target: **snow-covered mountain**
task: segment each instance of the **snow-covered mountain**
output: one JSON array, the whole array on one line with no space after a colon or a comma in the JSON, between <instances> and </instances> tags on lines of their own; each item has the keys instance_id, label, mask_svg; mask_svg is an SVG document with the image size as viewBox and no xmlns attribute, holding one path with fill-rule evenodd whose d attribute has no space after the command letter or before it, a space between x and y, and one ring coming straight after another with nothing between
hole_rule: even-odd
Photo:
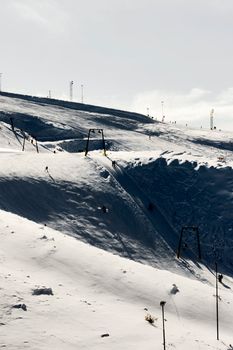
<instances>
[{"instance_id":1,"label":"snow-covered mountain","mask_svg":"<svg viewBox=\"0 0 233 350\"><path fill-rule=\"evenodd\" d=\"M6 93L0 93L0 201L1 239L2 243L0 256L2 268L1 329L1 346L10 349L120 349L162 348L160 300L166 299L168 338L168 348L187 349L227 349L230 342L232 323L229 307L232 303L233 227L233 148L232 133L217 130L191 129L173 124L166 124L139 114L74 103ZM218 261L219 271L227 275L220 286L221 302L221 342L215 342L215 310L213 266ZM32 296L32 290L43 286L52 288L54 296ZM181 230L186 227L181 246L181 259L176 258ZM202 260L198 259L197 231L193 231L190 227L198 228ZM158 319L151 325L143 319L148 312ZM27 311L11 306L27 304ZM86 157L87 136L90 129L90 140ZM107 152L103 152L102 129ZM174 284L178 286L179 291L173 294ZM105 332L110 335L101 337Z\"/></svg>"}]
</instances>

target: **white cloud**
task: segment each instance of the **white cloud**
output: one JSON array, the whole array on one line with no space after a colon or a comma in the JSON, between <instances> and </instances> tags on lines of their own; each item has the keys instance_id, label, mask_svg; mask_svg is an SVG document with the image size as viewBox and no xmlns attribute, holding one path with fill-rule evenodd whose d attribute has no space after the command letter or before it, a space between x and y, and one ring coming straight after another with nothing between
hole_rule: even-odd
<instances>
[{"instance_id":1,"label":"white cloud","mask_svg":"<svg viewBox=\"0 0 233 350\"><path fill-rule=\"evenodd\" d=\"M10 0L9 5L12 11L20 18L24 21L33 23L55 31L59 30L61 24L65 23L67 18L65 11L59 7L57 2L53 0L39 0L41 1L33 0L20 0L22 1L14 0Z\"/></svg>"},{"instance_id":2,"label":"white cloud","mask_svg":"<svg viewBox=\"0 0 233 350\"><path fill-rule=\"evenodd\" d=\"M190 125L208 127L209 125L209 118L211 109L214 108L214 120L217 128L223 128L233 130L233 88L230 88L217 94L203 89L194 88L186 93L166 92L157 90L141 93L136 96L133 101L130 109L146 114L148 107L151 115L160 119L162 118L162 101L163 101L164 112L166 122L174 121L182 123L187 123Z\"/></svg>"}]
</instances>

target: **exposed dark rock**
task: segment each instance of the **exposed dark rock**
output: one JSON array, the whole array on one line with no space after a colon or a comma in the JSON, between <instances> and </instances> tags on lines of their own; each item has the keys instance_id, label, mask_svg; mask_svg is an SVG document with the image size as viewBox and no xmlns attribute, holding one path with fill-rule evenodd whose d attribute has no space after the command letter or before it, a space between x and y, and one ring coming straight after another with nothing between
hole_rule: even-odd
<instances>
[{"instance_id":1,"label":"exposed dark rock","mask_svg":"<svg viewBox=\"0 0 233 350\"><path fill-rule=\"evenodd\" d=\"M33 290L32 295L53 295L53 292L51 288L37 288Z\"/></svg>"}]
</instances>

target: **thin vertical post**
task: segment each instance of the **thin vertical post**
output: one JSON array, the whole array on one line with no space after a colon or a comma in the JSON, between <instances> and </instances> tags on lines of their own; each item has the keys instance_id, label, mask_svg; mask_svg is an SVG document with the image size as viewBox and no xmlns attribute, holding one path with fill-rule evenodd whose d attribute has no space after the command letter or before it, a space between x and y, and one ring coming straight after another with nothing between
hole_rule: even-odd
<instances>
[{"instance_id":1,"label":"thin vertical post","mask_svg":"<svg viewBox=\"0 0 233 350\"><path fill-rule=\"evenodd\" d=\"M23 144L22 149L23 152L25 148L25 140L26 138L24 134Z\"/></svg>"},{"instance_id":2,"label":"thin vertical post","mask_svg":"<svg viewBox=\"0 0 233 350\"><path fill-rule=\"evenodd\" d=\"M213 130L214 126L214 109L212 109L210 113L210 130Z\"/></svg>"},{"instance_id":3,"label":"thin vertical post","mask_svg":"<svg viewBox=\"0 0 233 350\"><path fill-rule=\"evenodd\" d=\"M166 346L165 331L165 324L164 311L164 307L166 303L165 301L161 301L160 304L160 305L162 309L162 314L163 330L163 349L166 350Z\"/></svg>"},{"instance_id":4,"label":"thin vertical post","mask_svg":"<svg viewBox=\"0 0 233 350\"><path fill-rule=\"evenodd\" d=\"M92 129L89 129L87 143L86 144L85 155L86 157L88 153L88 149L89 143L90 133Z\"/></svg>"},{"instance_id":5,"label":"thin vertical post","mask_svg":"<svg viewBox=\"0 0 233 350\"><path fill-rule=\"evenodd\" d=\"M10 117L10 122L13 133L14 131L14 124L13 119L14 118Z\"/></svg>"},{"instance_id":6,"label":"thin vertical post","mask_svg":"<svg viewBox=\"0 0 233 350\"><path fill-rule=\"evenodd\" d=\"M85 85L81 84L81 103L84 103L84 86Z\"/></svg>"},{"instance_id":7,"label":"thin vertical post","mask_svg":"<svg viewBox=\"0 0 233 350\"><path fill-rule=\"evenodd\" d=\"M70 84L70 100L72 103L73 99L73 87L74 81L71 81Z\"/></svg>"},{"instance_id":8,"label":"thin vertical post","mask_svg":"<svg viewBox=\"0 0 233 350\"><path fill-rule=\"evenodd\" d=\"M103 129L101 129L102 135L103 148L104 152L104 156L106 156L106 149L104 136Z\"/></svg>"},{"instance_id":9,"label":"thin vertical post","mask_svg":"<svg viewBox=\"0 0 233 350\"><path fill-rule=\"evenodd\" d=\"M216 280L216 319L217 335L217 340L219 340L219 304L218 287L218 269L217 262L215 262L215 266Z\"/></svg>"},{"instance_id":10,"label":"thin vertical post","mask_svg":"<svg viewBox=\"0 0 233 350\"><path fill-rule=\"evenodd\" d=\"M178 247L177 256L178 260L180 258L180 254L182 241L183 234L184 228L182 227L180 238Z\"/></svg>"},{"instance_id":11,"label":"thin vertical post","mask_svg":"<svg viewBox=\"0 0 233 350\"><path fill-rule=\"evenodd\" d=\"M35 138L36 145L36 149L37 153L39 153L38 142L37 144L37 139Z\"/></svg>"}]
</instances>

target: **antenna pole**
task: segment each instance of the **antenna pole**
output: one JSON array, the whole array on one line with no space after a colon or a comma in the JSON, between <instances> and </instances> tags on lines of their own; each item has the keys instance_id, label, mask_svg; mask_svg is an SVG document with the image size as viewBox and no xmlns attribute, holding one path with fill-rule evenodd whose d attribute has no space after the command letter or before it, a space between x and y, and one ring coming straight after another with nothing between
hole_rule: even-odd
<instances>
[{"instance_id":1,"label":"antenna pole","mask_svg":"<svg viewBox=\"0 0 233 350\"><path fill-rule=\"evenodd\" d=\"M164 101L161 101L162 113L162 120L164 116Z\"/></svg>"},{"instance_id":2,"label":"antenna pole","mask_svg":"<svg viewBox=\"0 0 233 350\"><path fill-rule=\"evenodd\" d=\"M85 85L81 84L81 103L84 103L84 86Z\"/></svg>"},{"instance_id":3,"label":"antenna pole","mask_svg":"<svg viewBox=\"0 0 233 350\"><path fill-rule=\"evenodd\" d=\"M70 81L70 100L72 103L73 99L73 87L74 81Z\"/></svg>"},{"instance_id":4,"label":"antenna pole","mask_svg":"<svg viewBox=\"0 0 233 350\"><path fill-rule=\"evenodd\" d=\"M214 109L212 109L210 113L210 130L213 130L214 128Z\"/></svg>"}]
</instances>

